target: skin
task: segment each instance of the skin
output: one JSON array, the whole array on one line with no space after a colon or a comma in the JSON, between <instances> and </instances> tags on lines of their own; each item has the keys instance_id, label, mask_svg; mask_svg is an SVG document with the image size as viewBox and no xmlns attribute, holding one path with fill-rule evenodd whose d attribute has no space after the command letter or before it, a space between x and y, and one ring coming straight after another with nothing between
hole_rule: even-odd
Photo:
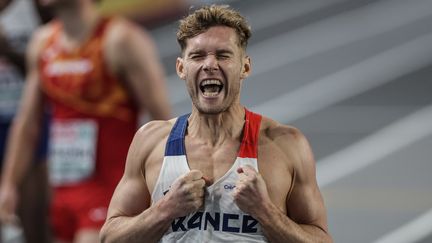
<instances>
[{"instance_id":1,"label":"skin","mask_svg":"<svg viewBox=\"0 0 432 243\"><path fill-rule=\"evenodd\" d=\"M239 102L241 82L250 74L250 59L239 46L235 31L228 27L216 26L188 40L183 57L177 59L176 69L180 78L185 80L193 105L185 140L186 152L191 171L176 180L169 191L162 199L151 205L151 195L161 168L166 141L175 120L151 122L143 126L137 133L131 145L127 160L125 173L114 194L109 209L107 220L101 232L101 242L157 242L175 218L197 211L203 203L203 189L225 174L235 162L244 124L244 108ZM333 242L327 228L325 207L315 177L315 164L310 146L304 136L298 129L278 123L264 116L261 124L258 148L258 160L259 174L254 168L247 166L238 168L239 177L233 197L240 209L256 218L261 223L264 233L270 242ZM218 95L209 97L200 90L199 83L206 79L218 79L224 84L223 89Z\"/></svg>"},{"instance_id":2,"label":"skin","mask_svg":"<svg viewBox=\"0 0 432 243\"><path fill-rule=\"evenodd\" d=\"M119 17L112 22L106 36L104 46L105 60L110 70L122 80L139 108L148 112L153 119L168 119L171 113L166 93L164 73L158 59L152 39L137 26ZM34 151L36 142L40 134L42 113L45 102L40 85L38 65L38 60L43 47L52 30L53 26L49 24L37 30L30 44L27 55L27 62L28 70L24 92L19 111L14 121L9 138L1 186L0 205L0 219L4 222L13 222L17 218L15 214L18 198L17 189L30 165L31 157ZM64 31L61 35L61 45L67 49L74 49L80 46L91 32L99 19L93 0L50 0L43 2L56 10L57 17L64 25ZM74 242L82 243L87 242L97 242L99 237L99 231L94 229L84 229L77 232Z\"/></svg>"}]
</instances>

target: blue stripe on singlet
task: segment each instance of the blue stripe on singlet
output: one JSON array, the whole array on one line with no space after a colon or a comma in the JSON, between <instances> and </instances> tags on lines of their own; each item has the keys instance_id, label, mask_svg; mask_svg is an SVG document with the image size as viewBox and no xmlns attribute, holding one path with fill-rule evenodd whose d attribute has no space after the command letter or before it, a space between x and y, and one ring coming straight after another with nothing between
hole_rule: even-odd
<instances>
[{"instance_id":1,"label":"blue stripe on singlet","mask_svg":"<svg viewBox=\"0 0 432 243\"><path fill-rule=\"evenodd\" d=\"M186 114L184 115L179 117L174 125L172 129L166 145L165 154L165 156L170 156L185 155L185 151L184 140L186 130L188 122L188 118L190 114Z\"/></svg>"}]
</instances>

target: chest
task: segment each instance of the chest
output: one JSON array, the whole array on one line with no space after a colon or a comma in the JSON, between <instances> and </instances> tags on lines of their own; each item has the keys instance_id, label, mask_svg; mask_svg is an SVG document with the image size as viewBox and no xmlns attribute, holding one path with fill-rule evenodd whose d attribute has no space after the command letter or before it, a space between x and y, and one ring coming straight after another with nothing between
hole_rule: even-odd
<instances>
[{"instance_id":1,"label":"chest","mask_svg":"<svg viewBox=\"0 0 432 243\"><path fill-rule=\"evenodd\" d=\"M241 143L237 141L226 141L218 146L213 146L197 141L193 141L192 139L186 138L185 141L186 154L188 165L191 170L200 170L207 179L212 183L213 183L223 176L233 165L238 155L239 148Z\"/></svg>"}]
</instances>

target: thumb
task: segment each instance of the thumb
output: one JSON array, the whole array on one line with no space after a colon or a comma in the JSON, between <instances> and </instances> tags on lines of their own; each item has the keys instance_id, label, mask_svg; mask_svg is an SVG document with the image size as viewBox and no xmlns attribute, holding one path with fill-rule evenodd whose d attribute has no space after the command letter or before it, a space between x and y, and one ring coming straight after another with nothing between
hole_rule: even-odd
<instances>
[{"instance_id":1,"label":"thumb","mask_svg":"<svg viewBox=\"0 0 432 243\"><path fill-rule=\"evenodd\" d=\"M211 185L212 184L212 180L205 176L202 176L202 178L205 182L205 184L207 187Z\"/></svg>"}]
</instances>

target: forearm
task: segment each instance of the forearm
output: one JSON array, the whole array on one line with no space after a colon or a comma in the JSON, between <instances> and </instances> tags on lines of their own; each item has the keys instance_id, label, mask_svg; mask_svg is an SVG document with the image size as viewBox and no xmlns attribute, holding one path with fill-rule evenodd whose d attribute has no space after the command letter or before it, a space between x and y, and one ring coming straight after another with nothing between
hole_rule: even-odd
<instances>
[{"instance_id":1,"label":"forearm","mask_svg":"<svg viewBox=\"0 0 432 243\"><path fill-rule=\"evenodd\" d=\"M32 129L28 127L19 119L15 119L8 137L6 151L3 168L2 177L2 184L17 187L21 183L24 176L28 169L33 158L34 153L37 143L39 135L39 129Z\"/></svg>"},{"instance_id":2,"label":"forearm","mask_svg":"<svg viewBox=\"0 0 432 243\"><path fill-rule=\"evenodd\" d=\"M330 235L322 229L317 226L313 225L299 224L292 220L288 217L275 206L271 204L266 206L263 214L258 215L257 218L261 225L264 233L268 240L272 243L287 243L291 242L296 243L328 243L332 242Z\"/></svg>"},{"instance_id":3,"label":"forearm","mask_svg":"<svg viewBox=\"0 0 432 243\"><path fill-rule=\"evenodd\" d=\"M101 231L101 242L106 243L117 242L115 243L153 242L158 242L167 230L172 221L167 214L162 211L156 205L149 208L142 213L134 217L124 216L113 217L107 220Z\"/></svg>"}]
</instances>

